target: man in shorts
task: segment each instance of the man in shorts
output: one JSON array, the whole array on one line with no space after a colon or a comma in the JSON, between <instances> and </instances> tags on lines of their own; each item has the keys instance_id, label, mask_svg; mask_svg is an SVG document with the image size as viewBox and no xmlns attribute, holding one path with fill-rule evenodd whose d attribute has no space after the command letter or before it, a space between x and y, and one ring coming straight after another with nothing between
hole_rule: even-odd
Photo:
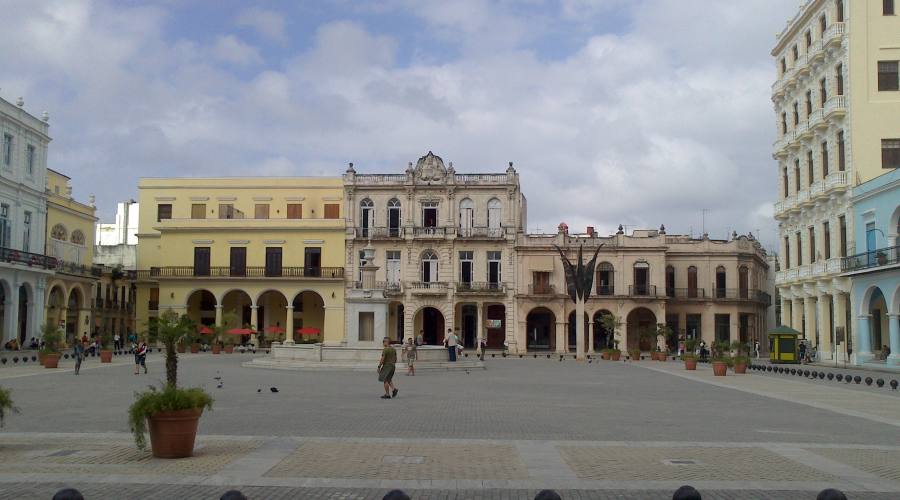
<instances>
[{"instance_id":1,"label":"man in shorts","mask_svg":"<svg viewBox=\"0 0 900 500\"><path fill-rule=\"evenodd\" d=\"M403 348L403 349L407 363L408 370L407 373L408 376L415 376L415 363L417 356L417 347L412 338L408 338L406 343Z\"/></svg>"},{"instance_id":2,"label":"man in shorts","mask_svg":"<svg viewBox=\"0 0 900 500\"><path fill-rule=\"evenodd\" d=\"M381 398L384 399L390 399L397 396L399 391L394 386L392 380L395 371L395 367L397 360L397 352L390 344L390 339L386 336L383 340L384 349L380 360L378 366L379 381L383 382L385 393Z\"/></svg>"}]
</instances>

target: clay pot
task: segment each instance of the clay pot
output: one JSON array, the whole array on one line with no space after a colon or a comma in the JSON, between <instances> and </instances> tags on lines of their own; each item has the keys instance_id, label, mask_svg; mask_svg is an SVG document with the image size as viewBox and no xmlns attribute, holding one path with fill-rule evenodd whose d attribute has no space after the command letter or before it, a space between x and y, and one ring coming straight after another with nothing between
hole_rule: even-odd
<instances>
[{"instance_id":1,"label":"clay pot","mask_svg":"<svg viewBox=\"0 0 900 500\"><path fill-rule=\"evenodd\" d=\"M160 412L148 418L148 426L153 456L159 458L184 458L192 456L199 420L202 413L202 408Z\"/></svg>"},{"instance_id":2,"label":"clay pot","mask_svg":"<svg viewBox=\"0 0 900 500\"><path fill-rule=\"evenodd\" d=\"M698 362L696 358L686 358L688 359L684 359L684 363L686 371L687 370L696 370L697 366L697 362Z\"/></svg>"},{"instance_id":3,"label":"clay pot","mask_svg":"<svg viewBox=\"0 0 900 500\"><path fill-rule=\"evenodd\" d=\"M663 362L667 361L668 355L668 353L664 352L659 352L657 356L657 360Z\"/></svg>"},{"instance_id":4,"label":"clay pot","mask_svg":"<svg viewBox=\"0 0 900 500\"><path fill-rule=\"evenodd\" d=\"M724 362L719 362L717 361L712 363L714 374L716 376L726 376L727 372L727 364Z\"/></svg>"},{"instance_id":5,"label":"clay pot","mask_svg":"<svg viewBox=\"0 0 900 500\"><path fill-rule=\"evenodd\" d=\"M40 351L38 353L38 357L39 363L42 367L43 366L45 361L46 355L44 352Z\"/></svg>"},{"instance_id":6,"label":"clay pot","mask_svg":"<svg viewBox=\"0 0 900 500\"><path fill-rule=\"evenodd\" d=\"M621 356L621 352L612 352L610 355L610 359L614 361L619 361Z\"/></svg>"},{"instance_id":7,"label":"clay pot","mask_svg":"<svg viewBox=\"0 0 900 500\"><path fill-rule=\"evenodd\" d=\"M200 349L200 344L198 343L192 343L190 346L190 352L193 354L199 353Z\"/></svg>"},{"instance_id":8,"label":"clay pot","mask_svg":"<svg viewBox=\"0 0 900 500\"><path fill-rule=\"evenodd\" d=\"M601 359L605 360L609 360L610 358L610 353L606 352L602 352L601 355Z\"/></svg>"},{"instance_id":9,"label":"clay pot","mask_svg":"<svg viewBox=\"0 0 900 500\"><path fill-rule=\"evenodd\" d=\"M630 355L632 360L635 361L639 361L641 358L639 349L634 351L629 351L629 355Z\"/></svg>"},{"instance_id":10,"label":"clay pot","mask_svg":"<svg viewBox=\"0 0 900 500\"><path fill-rule=\"evenodd\" d=\"M220 354L221 352L221 345L217 344L213 344L212 349L212 354Z\"/></svg>"},{"instance_id":11,"label":"clay pot","mask_svg":"<svg viewBox=\"0 0 900 500\"><path fill-rule=\"evenodd\" d=\"M747 369L747 363L743 362L739 363L735 363L734 366L734 372L737 374L745 374Z\"/></svg>"},{"instance_id":12,"label":"clay pot","mask_svg":"<svg viewBox=\"0 0 900 500\"><path fill-rule=\"evenodd\" d=\"M225 346L225 353L228 354L232 354L234 350L234 346L232 345L229 345Z\"/></svg>"},{"instance_id":13,"label":"clay pot","mask_svg":"<svg viewBox=\"0 0 900 500\"><path fill-rule=\"evenodd\" d=\"M60 354L56 353L48 353L44 355L44 364L43 362L44 367L50 369L54 369L58 367L58 363L60 358Z\"/></svg>"},{"instance_id":14,"label":"clay pot","mask_svg":"<svg viewBox=\"0 0 900 500\"><path fill-rule=\"evenodd\" d=\"M186 352L186 346L185 348L184 344L178 344L177 347L177 352L182 354Z\"/></svg>"},{"instance_id":15,"label":"clay pot","mask_svg":"<svg viewBox=\"0 0 900 500\"><path fill-rule=\"evenodd\" d=\"M110 350L102 350L101 349L100 354L101 363L111 363L112 359L113 352Z\"/></svg>"}]
</instances>

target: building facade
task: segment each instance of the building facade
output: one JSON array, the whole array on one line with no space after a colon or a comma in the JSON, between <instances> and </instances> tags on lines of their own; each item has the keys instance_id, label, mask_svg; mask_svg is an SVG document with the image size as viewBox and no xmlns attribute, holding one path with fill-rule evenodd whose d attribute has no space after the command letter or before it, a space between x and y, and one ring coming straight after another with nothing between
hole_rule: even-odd
<instances>
[{"instance_id":1,"label":"building facade","mask_svg":"<svg viewBox=\"0 0 900 500\"><path fill-rule=\"evenodd\" d=\"M2 300L2 315L0 319L2 346L14 339L21 345L39 333L40 326L45 320L45 296L48 279L53 276L56 260L45 255L45 243L47 212L47 195L45 191L47 179L47 156L49 141L49 116L45 113L41 120L25 111L22 97L14 105L0 97L0 292Z\"/></svg>"},{"instance_id":2,"label":"building facade","mask_svg":"<svg viewBox=\"0 0 900 500\"><path fill-rule=\"evenodd\" d=\"M781 322L802 332L807 340L818 347L819 359L830 360L852 353L853 328L850 278L842 274L842 259L855 252L856 246L850 200L855 186L898 166L900 159L900 122L893 117L900 115L900 95L897 78L900 55L900 21L893 10L893 2L850 2L842 0L809 0L779 36L772 53L777 65L777 78L772 88L778 138L774 145L774 156L778 163L779 195L773 211L779 226L781 257L776 282L781 300Z\"/></svg>"},{"instance_id":3,"label":"building facade","mask_svg":"<svg viewBox=\"0 0 900 500\"><path fill-rule=\"evenodd\" d=\"M136 280L137 329L146 330L149 318L168 310L191 316L198 324L257 330L268 340L279 339L288 343L308 339L340 345L344 338L344 250L343 187L340 177L327 178L290 178L142 179L139 184L140 216L139 220Z\"/></svg>"},{"instance_id":4,"label":"building facade","mask_svg":"<svg viewBox=\"0 0 900 500\"><path fill-rule=\"evenodd\" d=\"M574 351L576 344L575 305L566 293L565 273L556 247L564 249L570 260L575 260L579 247L583 248L585 263L598 248L592 293L585 307L585 345L589 354L607 347L652 350L657 347L656 340L640 339L641 329L655 332L660 324L667 324L673 334L666 340L668 349L675 351L682 339L751 343L759 340L762 347L768 327L767 310L771 302L766 253L752 236L735 236L729 242L666 234L664 227L659 230L637 230L627 236L621 228L616 235L598 236L591 227L586 234L570 234L562 223L556 235L520 234L516 246L516 315L515 342L520 352L542 350L561 352ZM602 318L613 315L621 325L614 333Z\"/></svg>"},{"instance_id":5,"label":"building facade","mask_svg":"<svg viewBox=\"0 0 900 500\"><path fill-rule=\"evenodd\" d=\"M853 203L856 232L856 240L864 251L844 259L844 272L852 281L852 293L858 336L855 348L857 360L861 363L886 363L895 366L900 365L900 168L854 187Z\"/></svg>"},{"instance_id":6,"label":"building facade","mask_svg":"<svg viewBox=\"0 0 900 500\"><path fill-rule=\"evenodd\" d=\"M525 229L526 200L520 189L519 178L511 163L505 172L482 174L457 174L452 164L429 152L401 174L358 174L351 163L343 177L346 218L347 345L378 346L383 336L399 341L421 333L426 344L441 345L448 330L456 331L464 346L474 348L483 334L489 347L501 348L507 340L514 349L515 244L517 235ZM374 272L374 281L367 284L363 278L366 247L375 253L369 264Z\"/></svg>"}]
</instances>

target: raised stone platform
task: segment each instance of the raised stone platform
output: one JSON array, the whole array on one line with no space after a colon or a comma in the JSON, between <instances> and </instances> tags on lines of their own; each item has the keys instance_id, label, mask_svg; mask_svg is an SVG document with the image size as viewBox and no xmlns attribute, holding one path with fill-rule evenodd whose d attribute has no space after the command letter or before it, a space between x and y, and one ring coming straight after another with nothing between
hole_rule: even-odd
<instances>
[{"instance_id":1,"label":"raised stone platform","mask_svg":"<svg viewBox=\"0 0 900 500\"><path fill-rule=\"evenodd\" d=\"M382 347L342 346L329 346L321 344L289 344L285 345L273 344L270 352L267 356L255 358L242 365L246 367L291 370L332 370L375 371L382 352ZM449 362L447 349L439 346L420 346L417 351L416 371L443 371L485 369L484 363L474 356L474 352L470 352L468 357L460 356L457 362ZM397 372L405 371L406 364L402 357L402 348L397 344L398 358Z\"/></svg>"}]
</instances>

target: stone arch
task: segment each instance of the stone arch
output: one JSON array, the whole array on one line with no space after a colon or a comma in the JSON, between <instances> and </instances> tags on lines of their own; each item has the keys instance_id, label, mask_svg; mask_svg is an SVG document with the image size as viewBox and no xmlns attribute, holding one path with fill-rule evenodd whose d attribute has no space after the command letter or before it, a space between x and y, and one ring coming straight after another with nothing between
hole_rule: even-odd
<instances>
[{"instance_id":1,"label":"stone arch","mask_svg":"<svg viewBox=\"0 0 900 500\"><path fill-rule=\"evenodd\" d=\"M554 350L556 347L556 315L550 308L539 306L531 309L526 316L526 350Z\"/></svg>"},{"instance_id":2,"label":"stone arch","mask_svg":"<svg viewBox=\"0 0 900 500\"><path fill-rule=\"evenodd\" d=\"M651 329L655 332L657 320L656 315L652 310L645 307L636 307L628 313L626 321L626 343L629 350L639 348L642 350L652 350L656 340L645 340L641 341L640 334L643 330Z\"/></svg>"},{"instance_id":3,"label":"stone arch","mask_svg":"<svg viewBox=\"0 0 900 500\"><path fill-rule=\"evenodd\" d=\"M594 332L594 349L597 350L614 347L613 340L614 342L613 332L606 329L603 325L602 320L604 316L613 315L613 313L606 309L600 309L595 312L592 317Z\"/></svg>"},{"instance_id":4,"label":"stone arch","mask_svg":"<svg viewBox=\"0 0 900 500\"><path fill-rule=\"evenodd\" d=\"M882 351L882 347L889 344L889 297L886 296L881 288L873 285L867 289L862 302L862 307L864 307L862 314L868 317L869 332L860 331L858 335L868 335L869 345L871 352L878 352ZM864 350L864 346L860 348L861 352Z\"/></svg>"},{"instance_id":5,"label":"stone arch","mask_svg":"<svg viewBox=\"0 0 900 500\"><path fill-rule=\"evenodd\" d=\"M199 325L215 325L216 307L219 303L214 293L207 289L203 288L197 288L186 295L185 303L186 305L186 313L193 321Z\"/></svg>"},{"instance_id":6,"label":"stone arch","mask_svg":"<svg viewBox=\"0 0 900 500\"><path fill-rule=\"evenodd\" d=\"M325 313L327 307L325 299L319 291L307 289L295 293L291 299L295 340L299 342L310 341L321 341L324 337L324 332L327 327ZM319 330L314 334L313 329ZM286 316L284 325L286 325Z\"/></svg>"},{"instance_id":7,"label":"stone arch","mask_svg":"<svg viewBox=\"0 0 900 500\"><path fill-rule=\"evenodd\" d=\"M77 229L72 232L71 237L71 243L84 246L86 239L84 233L80 230Z\"/></svg>"},{"instance_id":8,"label":"stone arch","mask_svg":"<svg viewBox=\"0 0 900 500\"><path fill-rule=\"evenodd\" d=\"M223 305L223 313L230 313L236 315L241 326L251 326L251 308L254 304L251 295L246 291L240 288L234 288L224 292L221 297L216 303Z\"/></svg>"},{"instance_id":9,"label":"stone arch","mask_svg":"<svg viewBox=\"0 0 900 500\"><path fill-rule=\"evenodd\" d=\"M443 307L433 304L425 304L418 308L413 315L413 329L416 336L421 330L424 342L428 345L441 345L445 337L445 332L449 323L447 318L452 316Z\"/></svg>"},{"instance_id":10,"label":"stone arch","mask_svg":"<svg viewBox=\"0 0 900 500\"><path fill-rule=\"evenodd\" d=\"M52 227L50 237L55 240L62 241L67 241L68 237L68 232L64 225L59 222Z\"/></svg>"}]
</instances>

